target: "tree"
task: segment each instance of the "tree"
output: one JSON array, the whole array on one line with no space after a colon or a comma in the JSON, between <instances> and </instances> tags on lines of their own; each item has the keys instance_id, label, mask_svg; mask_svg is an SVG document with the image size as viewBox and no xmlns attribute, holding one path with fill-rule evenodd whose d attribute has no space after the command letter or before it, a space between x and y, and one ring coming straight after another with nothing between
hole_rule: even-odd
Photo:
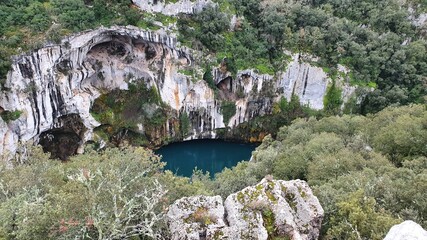
<instances>
[{"instance_id":1,"label":"tree","mask_svg":"<svg viewBox=\"0 0 427 240\"><path fill-rule=\"evenodd\" d=\"M180 128L181 134L184 138L189 132L191 127L188 115L186 111L183 111L180 115L179 119L180 121Z\"/></svg>"},{"instance_id":2,"label":"tree","mask_svg":"<svg viewBox=\"0 0 427 240\"><path fill-rule=\"evenodd\" d=\"M324 98L324 107L326 112L330 114L335 115L339 113L340 112L340 108L343 102L342 97L342 92L336 85L336 83L334 79L331 86L328 89Z\"/></svg>"},{"instance_id":3,"label":"tree","mask_svg":"<svg viewBox=\"0 0 427 240\"><path fill-rule=\"evenodd\" d=\"M52 4L56 13L59 17L60 22L66 27L77 31L89 28L95 23L95 16L93 12L84 4L83 0L53 0Z\"/></svg>"},{"instance_id":4,"label":"tree","mask_svg":"<svg viewBox=\"0 0 427 240\"><path fill-rule=\"evenodd\" d=\"M59 239L80 238L117 239L128 238L132 236L143 236L158 239L163 235L161 227L163 223L165 198L168 192L160 182L156 176L164 165L156 155L152 152L142 148L122 149L109 149L101 153L90 151L83 155L75 156L66 164L44 158L24 163L12 169L0 168L0 237L24 239Z\"/></svg>"},{"instance_id":5,"label":"tree","mask_svg":"<svg viewBox=\"0 0 427 240\"><path fill-rule=\"evenodd\" d=\"M359 190L348 195L348 197L337 203L338 211L331 219L331 225L325 237L327 239L345 239L354 240L369 239L378 240L382 239L392 226L400 222L398 219L394 218L388 213L382 209L378 209L375 199L370 197L366 197L362 190Z\"/></svg>"}]
</instances>

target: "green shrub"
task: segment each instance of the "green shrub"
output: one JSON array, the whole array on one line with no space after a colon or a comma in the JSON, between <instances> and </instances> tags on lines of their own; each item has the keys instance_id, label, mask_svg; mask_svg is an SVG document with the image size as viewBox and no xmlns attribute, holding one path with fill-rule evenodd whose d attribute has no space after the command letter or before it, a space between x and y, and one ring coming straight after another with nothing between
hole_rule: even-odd
<instances>
[{"instance_id":1,"label":"green shrub","mask_svg":"<svg viewBox=\"0 0 427 240\"><path fill-rule=\"evenodd\" d=\"M14 110L16 111L4 111L4 112L0 114L0 117L6 122L8 122L16 120L21 116L22 112L18 110Z\"/></svg>"},{"instance_id":2,"label":"green shrub","mask_svg":"<svg viewBox=\"0 0 427 240\"><path fill-rule=\"evenodd\" d=\"M221 112L223 116L223 121L226 126L228 126L228 124L232 116L233 117L236 113L236 106L234 102L224 101L223 100L221 107Z\"/></svg>"},{"instance_id":3,"label":"green shrub","mask_svg":"<svg viewBox=\"0 0 427 240\"><path fill-rule=\"evenodd\" d=\"M179 119L180 123L180 127L181 135L184 137L189 133L190 129L190 123L189 118L187 112L184 111L180 114Z\"/></svg>"},{"instance_id":4,"label":"green shrub","mask_svg":"<svg viewBox=\"0 0 427 240\"><path fill-rule=\"evenodd\" d=\"M343 102L342 97L342 90L337 87L335 81L336 80L333 80L332 85L328 87L326 94L324 98L324 109L326 113L331 114L336 114L340 113L340 109Z\"/></svg>"}]
</instances>

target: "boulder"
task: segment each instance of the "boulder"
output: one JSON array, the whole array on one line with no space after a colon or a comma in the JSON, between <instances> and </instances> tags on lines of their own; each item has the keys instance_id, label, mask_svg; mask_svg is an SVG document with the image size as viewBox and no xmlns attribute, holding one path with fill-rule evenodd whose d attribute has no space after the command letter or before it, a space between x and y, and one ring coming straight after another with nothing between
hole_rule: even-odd
<instances>
[{"instance_id":1,"label":"boulder","mask_svg":"<svg viewBox=\"0 0 427 240\"><path fill-rule=\"evenodd\" d=\"M384 239L385 240L426 240L427 238L427 231L422 228L421 226L414 222L409 220L407 220L400 224L393 226L388 233Z\"/></svg>"},{"instance_id":2,"label":"boulder","mask_svg":"<svg viewBox=\"0 0 427 240\"><path fill-rule=\"evenodd\" d=\"M167 220L173 239L270 239L274 237L287 237L294 240L317 239L319 234L324 212L318 200L313 194L307 183L301 180L286 181L278 180L270 180L266 178L256 185L248 187L227 197L224 204L220 196L210 197L202 196L183 198L176 201L170 208L167 214Z\"/></svg>"}]
</instances>

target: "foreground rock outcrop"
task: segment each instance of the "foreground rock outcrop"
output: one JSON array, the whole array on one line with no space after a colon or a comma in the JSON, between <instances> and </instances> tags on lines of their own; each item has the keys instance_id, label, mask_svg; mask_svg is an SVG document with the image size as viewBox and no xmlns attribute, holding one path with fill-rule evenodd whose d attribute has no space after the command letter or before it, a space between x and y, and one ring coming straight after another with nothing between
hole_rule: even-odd
<instances>
[{"instance_id":1,"label":"foreground rock outcrop","mask_svg":"<svg viewBox=\"0 0 427 240\"><path fill-rule=\"evenodd\" d=\"M427 231L422 228L421 226L416 223L412 221L408 220L409 221L404 221L403 223L393 226L390 230L386 236L384 240L426 240L427 238Z\"/></svg>"},{"instance_id":2,"label":"foreground rock outcrop","mask_svg":"<svg viewBox=\"0 0 427 240\"><path fill-rule=\"evenodd\" d=\"M301 180L286 181L278 180L270 180L266 178L256 185L244 189L227 197L224 203L220 196L208 197L204 196L190 197L179 199L171 206L167 214L168 223L173 239L186 239L190 240L207 239L270 239L274 237L287 237L294 240L317 239L319 235L324 212L318 200L313 194L307 183Z\"/></svg>"}]
</instances>

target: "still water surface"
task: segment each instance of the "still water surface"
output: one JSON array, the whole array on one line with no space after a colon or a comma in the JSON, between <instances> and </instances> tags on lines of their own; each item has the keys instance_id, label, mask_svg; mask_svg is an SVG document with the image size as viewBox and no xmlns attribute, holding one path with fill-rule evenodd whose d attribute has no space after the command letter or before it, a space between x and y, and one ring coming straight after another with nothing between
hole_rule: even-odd
<instances>
[{"instance_id":1,"label":"still water surface","mask_svg":"<svg viewBox=\"0 0 427 240\"><path fill-rule=\"evenodd\" d=\"M230 168L234 166L239 162L243 160L249 160L251 156L251 152L255 149L257 145L228 142L221 140L194 140L170 144L161 148L156 151L157 154L162 155L162 161L167 163L165 169L173 172L181 176L190 177L194 168L210 172L211 176L216 173L221 172L226 167Z\"/></svg>"}]
</instances>

